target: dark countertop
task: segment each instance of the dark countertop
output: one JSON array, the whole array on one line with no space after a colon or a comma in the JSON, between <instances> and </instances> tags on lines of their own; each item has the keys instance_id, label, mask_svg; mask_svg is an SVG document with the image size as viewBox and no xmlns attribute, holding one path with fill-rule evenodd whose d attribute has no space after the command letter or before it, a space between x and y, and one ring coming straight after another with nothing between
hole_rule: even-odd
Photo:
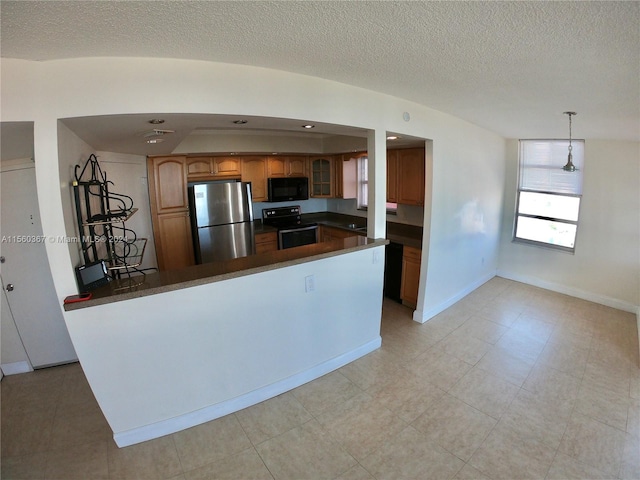
<instances>
[{"instance_id":1,"label":"dark countertop","mask_svg":"<svg viewBox=\"0 0 640 480\"><path fill-rule=\"evenodd\" d=\"M182 269L160 272L113 281L108 284L93 291L91 300L64 305L65 311L69 311L121 301L230 279L339 255L388 244L387 240L374 240L358 235L338 240L260 254L244 257L222 262L215 262L193 266ZM267 230L273 227L259 227Z\"/></svg>"},{"instance_id":2,"label":"dark countertop","mask_svg":"<svg viewBox=\"0 0 640 480\"><path fill-rule=\"evenodd\" d=\"M330 212L323 212L321 213L312 213L302 215L304 222L315 222L320 224L352 231L356 233L366 235L366 231L357 231L346 226L353 223L359 227L366 227L367 223L367 219L362 217ZM422 247L423 228L420 226L409 225L393 222L387 222L386 226L387 230L386 239L391 242L413 247L418 248Z\"/></svg>"},{"instance_id":3,"label":"dark countertop","mask_svg":"<svg viewBox=\"0 0 640 480\"><path fill-rule=\"evenodd\" d=\"M254 223L254 234L258 234L272 232L277 232L277 228L274 227L269 225L264 225L261 220L254 220L253 225Z\"/></svg>"}]
</instances>

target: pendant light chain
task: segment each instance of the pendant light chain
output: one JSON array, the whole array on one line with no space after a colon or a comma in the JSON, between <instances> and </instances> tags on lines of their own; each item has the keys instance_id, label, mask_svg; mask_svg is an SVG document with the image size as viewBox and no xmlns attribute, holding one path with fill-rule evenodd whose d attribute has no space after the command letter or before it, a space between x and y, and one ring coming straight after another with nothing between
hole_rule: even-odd
<instances>
[{"instance_id":1,"label":"pendant light chain","mask_svg":"<svg viewBox=\"0 0 640 480\"><path fill-rule=\"evenodd\" d=\"M568 148L570 154L572 151L572 113L570 112L568 113L569 119L569 146Z\"/></svg>"},{"instance_id":2,"label":"pendant light chain","mask_svg":"<svg viewBox=\"0 0 640 480\"><path fill-rule=\"evenodd\" d=\"M563 171L572 172L577 171L572 161L572 116L577 114L575 112L568 111L563 113L569 115L569 142L568 153L567 164L563 167Z\"/></svg>"}]
</instances>

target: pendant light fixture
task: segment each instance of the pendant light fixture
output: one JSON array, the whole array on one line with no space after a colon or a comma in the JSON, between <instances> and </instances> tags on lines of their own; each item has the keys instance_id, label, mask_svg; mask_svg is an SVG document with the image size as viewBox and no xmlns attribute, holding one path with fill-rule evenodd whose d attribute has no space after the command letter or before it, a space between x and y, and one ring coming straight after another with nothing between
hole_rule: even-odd
<instances>
[{"instance_id":1,"label":"pendant light fixture","mask_svg":"<svg viewBox=\"0 0 640 480\"><path fill-rule=\"evenodd\" d=\"M572 138L571 133L572 119L571 121L572 116L577 114L576 112L568 111L563 113L569 116L569 137L568 156L567 163L562 167L564 171L571 172L576 171L576 168L572 161Z\"/></svg>"}]
</instances>

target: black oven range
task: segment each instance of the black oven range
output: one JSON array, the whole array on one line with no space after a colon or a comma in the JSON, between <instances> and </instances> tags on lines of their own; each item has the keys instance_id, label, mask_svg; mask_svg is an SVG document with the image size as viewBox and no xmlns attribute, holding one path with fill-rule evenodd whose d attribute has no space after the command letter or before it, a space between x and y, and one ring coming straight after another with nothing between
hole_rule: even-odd
<instances>
[{"instance_id":1,"label":"black oven range","mask_svg":"<svg viewBox=\"0 0 640 480\"><path fill-rule=\"evenodd\" d=\"M263 224L275 227L278 231L278 249L285 249L310 244L317 243L318 239L318 225L315 223L302 223L301 218L301 210L300 206L290 206L286 207L282 207L263 209L262 214Z\"/></svg>"}]
</instances>

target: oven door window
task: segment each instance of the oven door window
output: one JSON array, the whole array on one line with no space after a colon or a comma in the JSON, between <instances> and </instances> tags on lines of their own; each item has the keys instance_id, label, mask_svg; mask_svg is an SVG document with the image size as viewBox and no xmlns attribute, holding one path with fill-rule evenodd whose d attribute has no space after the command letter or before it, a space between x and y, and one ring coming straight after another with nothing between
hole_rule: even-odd
<instances>
[{"instance_id":1,"label":"oven door window","mask_svg":"<svg viewBox=\"0 0 640 480\"><path fill-rule=\"evenodd\" d=\"M285 249L305 245L317 243L317 226L312 226L308 227L298 228L293 229L281 230L279 232L279 249Z\"/></svg>"}]
</instances>

